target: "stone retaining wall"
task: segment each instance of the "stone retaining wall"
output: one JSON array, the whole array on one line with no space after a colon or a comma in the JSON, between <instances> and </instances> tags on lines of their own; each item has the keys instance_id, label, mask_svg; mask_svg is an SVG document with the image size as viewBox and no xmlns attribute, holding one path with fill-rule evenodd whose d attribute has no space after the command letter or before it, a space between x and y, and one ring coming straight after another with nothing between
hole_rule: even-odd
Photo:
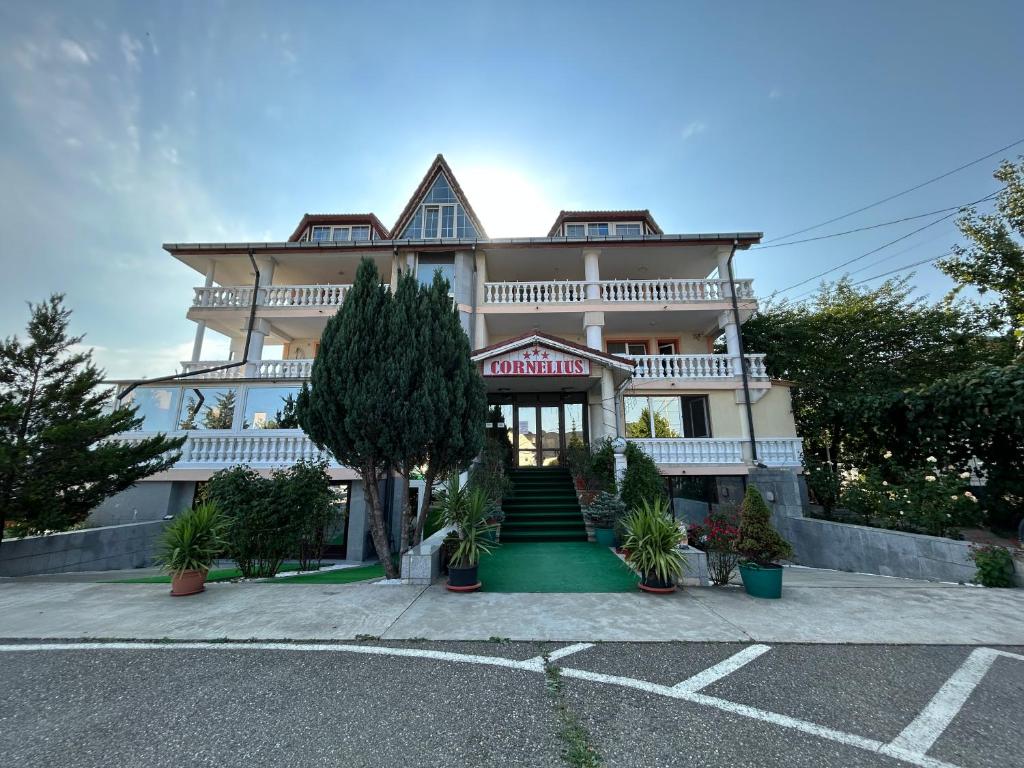
<instances>
[{"instance_id":1,"label":"stone retaining wall","mask_svg":"<svg viewBox=\"0 0 1024 768\"><path fill-rule=\"evenodd\" d=\"M795 554L792 561L805 566L935 581L970 583L977 569L969 557L970 543L931 536L776 513L772 519L780 533L792 544ZM1018 558L1015 562L1018 584L1024 584L1024 566Z\"/></svg>"},{"instance_id":2,"label":"stone retaining wall","mask_svg":"<svg viewBox=\"0 0 1024 768\"><path fill-rule=\"evenodd\" d=\"M81 571L96 571L144 567L151 564L157 540L166 522L161 520L140 523L94 528L48 535L4 540L0 547L0 576L20 576Z\"/></svg>"}]
</instances>

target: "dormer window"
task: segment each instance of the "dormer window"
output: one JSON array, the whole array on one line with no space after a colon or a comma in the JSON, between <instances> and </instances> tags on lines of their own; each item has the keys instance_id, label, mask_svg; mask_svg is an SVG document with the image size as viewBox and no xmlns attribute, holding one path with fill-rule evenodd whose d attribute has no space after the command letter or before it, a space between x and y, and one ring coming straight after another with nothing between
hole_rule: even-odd
<instances>
[{"instance_id":1,"label":"dormer window","mask_svg":"<svg viewBox=\"0 0 1024 768\"><path fill-rule=\"evenodd\" d=\"M643 224L639 222L628 222L624 223L614 222L589 222L587 223L564 223L563 228L564 236L568 238L599 237L617 236L622 237L636 237L644 234Z\"/></svg>"},{"instance_id":2,"label":"dormer window","mask_svg":"<svg viewBox=\"0 0 1024 768\"><path fill-rule=\"evenodd\" d=\"M369 225L336 226L324 225L318 225L311 228L310 240L315 242L366 241L371 240L371 229Z\"/></svg>"}]
</instances>

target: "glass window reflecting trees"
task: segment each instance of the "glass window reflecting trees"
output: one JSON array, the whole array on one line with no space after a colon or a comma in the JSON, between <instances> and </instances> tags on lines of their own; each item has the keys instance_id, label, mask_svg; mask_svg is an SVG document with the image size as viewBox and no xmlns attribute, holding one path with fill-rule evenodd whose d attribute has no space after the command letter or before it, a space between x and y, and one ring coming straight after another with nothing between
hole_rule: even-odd
<instances>
[{"instance_id":1,"label":"glass window reflecting trees","mask_svg":"<svg viewBox=\"0 0 1024 768\"><path fill-rule=\"evenodd\" d=\"M184 389L183 399L178 419L178 430L228 430L232 427L236 405L237 389L225 387L196 387Z\"/></svg>"},{"instance_id":2,"label":"glass window reflecting trees","mask_svg":"<svg viewBox=\"0 0 1024 768\"><path fill-rule=\"evenodd\" d=\"M300 429L295 412L295 408L299 387L250 387L246 395L242 429Z\"/></svg>"},{"instance_id":3,"label":"glass window reflecting trees","mask_svg":"<svg viewBox=\"0 0 1024 768\"><path fill-rule=\"evenodd\" d=\"M626 428L626 438L706 438L711 436L707 404L707 396L625 396L624 401Z\"/></svg>"}]
</instances>

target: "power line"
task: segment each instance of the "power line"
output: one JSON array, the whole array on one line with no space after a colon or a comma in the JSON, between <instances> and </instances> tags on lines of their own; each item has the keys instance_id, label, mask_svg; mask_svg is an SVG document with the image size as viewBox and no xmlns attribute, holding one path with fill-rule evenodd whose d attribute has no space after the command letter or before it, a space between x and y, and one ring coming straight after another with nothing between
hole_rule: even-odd
<instances>
[{"instance_id":1,"label":"power line","mask_svg":"<svg viewBox=\"0 0 1024 768\"><path fill-rule=\"evenodd\" d=\"M781 243L758 245L753 246L751 250L783 247L837 237L880 228L946 212L959 210L965 206L954 206L929 212L853 229L804 239Z\"/></svg>"},{"instance_id":2,"label":"power line","mask_svg":"<svg viewBox=\"0 0 1024 768\"><path fill-rule=\"evenodd\" d=\"M799 282L777 291L772 295L786 292L858 261L917 234L950 218L955 215L956 211L944 215L906 234L887 242L882 245L867 252L821 272ZM995 192L961 207L968 207L988 200L996 196L999 192Z\"/></svg>"},{"instance_id":3,"label":"power line","mask_svg":"<svg viewBox=\"0 0 1024 768\"><path fill-rule=\"evenodd\" d=\"M914 267L936 261L940 259L945 258L953 254L952 249L943 254L919 261L882 273L850 283L851 287L869 282L880 277L884 277ZM792 302L800 301L805 298L814 294L817 290L812 290L803 293L791 299Z\"/></svg>"},{"instance_id":4,"label":"power line","mask_svg":"<svg viewBox=\"0 0 1024 768\"><path fill-rule=\"evenodd\" d=\"M878 206L917 190L990 158L1020 144L1024 143L1024 137L1003 147L942 174L897 193L865 206L833 218L791 233L768 240L766 244L790 238L849 217Z\"/></svg>"}]
</instances>

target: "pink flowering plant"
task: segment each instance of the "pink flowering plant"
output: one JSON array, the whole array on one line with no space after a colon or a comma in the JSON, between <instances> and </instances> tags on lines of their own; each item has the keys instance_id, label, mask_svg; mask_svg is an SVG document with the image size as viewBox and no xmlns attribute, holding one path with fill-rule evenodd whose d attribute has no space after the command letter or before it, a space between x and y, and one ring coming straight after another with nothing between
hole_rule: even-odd
<instances>
[{"instance_id":1,"label":"pink flowering plant","mask_svg":"<svg viewBox=\"0 0 1024 768\"><path fill-rule=\"evenodd\" d=\"M938 536L956 537L960 528L978 525L982 517L977 498L970 488L970 472L959 472L953 467L939 468L935 457L929 456L922 467L902 468L888 461L893 454L886 452L880 465L861 470L851 466L841 471L841 504L849 511L861 517L865 524Z\"/></svg>"},{"instance_id":2,"label":"pink flowering plant","mask_svg":"<svg viewBox=\"0 0 1024 768\"><path fill-rule=\"evenodd\" d=\"M738 514L735 509L729 508L711 513L703 524L690 525L689 536L691 544L706 553L710 579L716 585L728 584L739 560L736 544L739 538Z\"/></svg>"}]
</instances>

